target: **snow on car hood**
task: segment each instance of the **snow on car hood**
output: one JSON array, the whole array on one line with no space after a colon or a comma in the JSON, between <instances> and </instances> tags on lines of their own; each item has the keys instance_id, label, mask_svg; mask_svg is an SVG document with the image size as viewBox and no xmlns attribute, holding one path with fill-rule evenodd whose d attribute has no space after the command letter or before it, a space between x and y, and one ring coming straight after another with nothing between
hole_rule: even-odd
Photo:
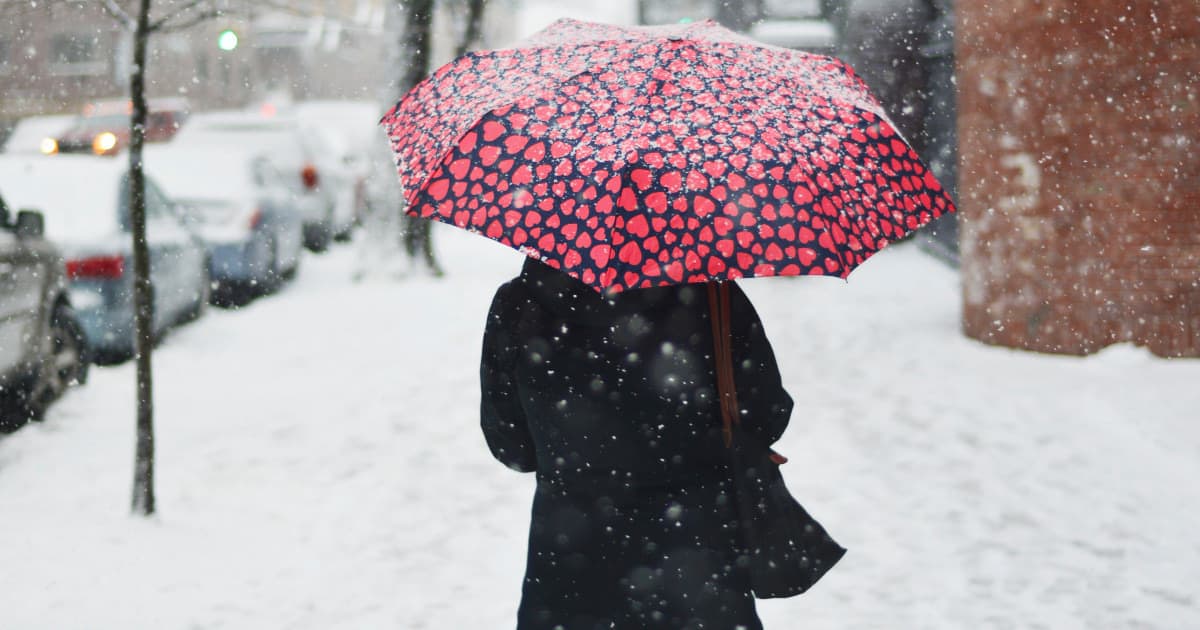
<instances>
[{"instance_id":1,"label":"snow on car hood","mask_svg":"<svg viewBox=\"0 0 1200 630\"><path fill-rule=\"evenodd\" d=\"M118 204L120 187L125 171L125 161L104 157L61 155L45 156L1 155L0 160L0 192L14 213L20 209L38 210L44 214L46 237L70 250L111 241L122 233L118 218Z\"/></svg>"}]
</instances>

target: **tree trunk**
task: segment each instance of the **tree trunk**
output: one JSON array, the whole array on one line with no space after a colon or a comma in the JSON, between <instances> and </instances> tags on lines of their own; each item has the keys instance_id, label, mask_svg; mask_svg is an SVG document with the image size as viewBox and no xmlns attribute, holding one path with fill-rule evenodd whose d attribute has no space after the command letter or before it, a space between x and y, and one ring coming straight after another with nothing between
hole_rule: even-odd
<instances>
[{"instance_id":1,"label":"tree trunk","mask_svg":"<svg viewBox=\"0 0 1200 630\"><path fill-rule=\"evenodd\" d=\"M431 28L434 0L400 0L404 9L405 20L401 46L407 57L402 78L397 88L402 96L424 79L428 71L430 51Z\"/></svg>"},{"instance_id":2,"label":"tree trunk","mask_svg":"<svg viewBox=\"0 0 1200 630\"><path fill-rule=\"evenodd\" d=\"M135 351L137 378L137 434L132 506L133 513L148 516L155 512L154 481L154 443L151 357L153 341L153 286L150 279L149 254L146 239L145 185L143 166L144 133L147 117L147 105L145 91L145 69L150 28L149 15L151 0L141 0L134 37L134 52L130 86L132 106L128 185L129 190L134 276Z\"/></svg>"},{"instance_id":3,"label":"tree trunk","mask_svg":"<svg viewBox=\"0 0 1200 630\"><path fill-rule=\"evenodd\" d=\"M424 79L428 72L430 49L432 15L434 8L434 0L401 0L405 13L405 23L402 36L401 47L407 57L404 72L397 87L402 96ZM404 242L406 251L410 258L415 258L418 249L423 253L425 263L434 274L438 276L442 273L433 251L431 230L427 220L405 214L404 219Z\"/></svg>"},{"instance_id":4,"label":"tree trunk","mask_svg":"<svg viewBox=\"0 0 1200 630\"><path fill-rule=\"evenodd\" d=\"M477 43L480 38L482 30L483 15L485 6L485 0L468 0L468 10L463 35L456 50L456 57L464 55L472 49Z\"/></svg>"}]
</instances>

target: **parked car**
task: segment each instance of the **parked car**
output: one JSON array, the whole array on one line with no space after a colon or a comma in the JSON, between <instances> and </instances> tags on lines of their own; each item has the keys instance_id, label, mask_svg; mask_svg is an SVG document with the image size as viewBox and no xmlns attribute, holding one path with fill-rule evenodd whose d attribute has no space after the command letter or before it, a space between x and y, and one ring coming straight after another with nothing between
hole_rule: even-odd
<instances>
[{"instance_id":1,"label":"parked car","mask_svg":"<svg viewBox=\"0 0 1200 630\"><path fill-rule=\"evenodd\" d=\"M272 109L263 111L223 111L198 113L181 129L172 144L198 148L209 147L224 149L270 147L269 159L283 177L295 207L300 209L303 218L305 246L314 251L325 251L344 220L339 220L334 192L337 188L326 183L326 178L335 176L320 169L317 156L322 149L312 131L293 116L276 113Z\"/></svg>"},{"instance_id":2,"label":"parked car","mask_svg":"<svg viewBox=\"0 0 1200 630\"><path fill-rule=\"evenodd\" d=\"M85 336L68 299L62 258L57 249L45 240L43 216L36 211L21 210L13 221L10 209L0 196L0 429L11 430L31 419L40 420L47 406L64 393L69 386L86 381L88 371L88 357Z\"/></svg>"},{"instance_id":3,"label":"parked car","mask_svg":"<svg viewBox=\"0 0 1200 630\"><path fill-rule=\"evenodd\" d=\"M43 153L49 146L48 141L70 127L77 117L73 115L49 115L45 116L33 116L19 119L4 143L3 152L8 153Z\"/></svg>"},{"instance_id":4,"label":"parked car","mask_svg":"<svg viewBox=\"0 0 1200 630\"><path fill-rule=\"evenodd\" d=\"M133 353L133 272L129 212L129 186L124 161L91 156L0 156L0 187L12 205L41 208L45 216L45 234L63 250L70 297L91 349L102 359L120 359ZM199 316L207 305L210 289L206 246L186 226L174 205L150 177L146 181L147 241L150 252L151 277L154 287L154 330L158 335L172 325Z\"/></svg>"},{"instance_id":5,"label":"parked car","mask_svg":"<svg viewBox=\"0 0 1200 630\"><path fill-rule=\"evenodd\" d=\"M211 276L223 295L238 301L240 296L273 290L297 272L303 247L303 220L300 210L295 207L285 178L264 153L273 151L269 145L218 147L177 142L146 149L146 167L167 193L182 209L186 220L208 247Z\"/></svg>"},{"instance_id":6,"label":"parked car","mask_svg":"<svg viewBox=\"0 0 1200 630\"><path fill-rule=\"evenodd\" d=\"M352 216L355 224L359 222L371 201L370 181L375 171L374 158L379 155L390 156L385 134L377 123L384 112L378 103L366 101L347 101L320 100L297 103L294 107L294 114L307 124L322 130L329 139L326 149L320 153L328 160L330 170L336 169L345 174L339 180L345 182L344 189L337 196L339 205L349 207L339 211L339 216ZM389 176L395 181L395 175L392 171ZM390 157L383 162L390 165Z\"/></svg>"},{"instance_id":7,"label":"parked car","mask_svg":"<svg viewBox=\"0 0 1200 630\"><path fill-rule=\"evenodd\" d=\"M130 118L132 114L132 102L125 100L101 101L85 106L83 114L75 119L72 125L55 136L49 137L43 141L41 149L44 154L67 153L91 153L97 155L116 155L128 146L130 138ZM188 117L188 104L183 98L150 99L145 130L145 142L150 143L170 141Z\"/></svg>"}]
</instances>

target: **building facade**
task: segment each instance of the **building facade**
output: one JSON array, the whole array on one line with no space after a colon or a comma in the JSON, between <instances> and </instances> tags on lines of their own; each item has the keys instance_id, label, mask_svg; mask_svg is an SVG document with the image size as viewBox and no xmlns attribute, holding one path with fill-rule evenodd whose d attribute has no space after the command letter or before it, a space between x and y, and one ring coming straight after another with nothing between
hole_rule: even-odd
<instances>
[{"instance_id":1,"label":"building facade","mask_svg":"<svg viewBox=\"0 0 1200 630\"><path fill-rule=\"evenodd\" d=\"M38 114L78 113L88 101L127 97L133 42L132 34L102 8L100 1L36 3L6 2L0 4L0 113L0 121ZM224 52L217 45L218 33L227 28L243 33L249 30L246 16L233 16L204 22L182 32L157 34L151 38L147 79L150 97L183 97L207 107L228 106L246 102L248 85L253 83L255 70L251 53L246 47ZM162 2L163 11L170 10L171 2Z\"/></svg>"},{"instance_id":2,"label":"building facade","mask_svg":"<svg viewBox=\"0 0 1200 630\"><path fill-rule=\"evenodd\" d=\"M987 343L1057 353L1088 354L1117 342L1133 342L1164 356L1200 356L1200 5L1190 2L1066 1L995 0L958 5L958 53L961 236L965 332Z\"/></svg>"},{"instance_id":3,"label":"building facade","mask_svg":"<svg viewBox=\"0 0 1200 630\"><path fill-rule=\"evenodd\" d=\"M310 99L314 98L375 99L388 71L387 47L392 36L386 29L387 0L297 0L289 10L265 10L250 0L216 0L226 8L224 14L176 32L155 33L150 40L147 84L149 97L185 97L195 110L244 106L264 98ZM25 115L79 113L84 104L96 100L127 97L133 35L108 13L97 0L28 2L0 1L0 128ZM161 0L154 5L158 17L187 4L187 0ZM218 40L226 30L234 34L234 39Z\"/></svg>"}]
</instances>

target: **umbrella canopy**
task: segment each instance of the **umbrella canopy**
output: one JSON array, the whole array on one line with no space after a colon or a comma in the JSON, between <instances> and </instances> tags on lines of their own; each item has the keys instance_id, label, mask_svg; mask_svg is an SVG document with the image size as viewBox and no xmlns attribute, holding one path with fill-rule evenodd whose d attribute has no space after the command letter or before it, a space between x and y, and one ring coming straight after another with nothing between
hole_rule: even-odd
<instances>
[{"instance_id":1,"label":"umbrella canopy","mask_svg":"<svg viewBox=\"0 0 1200 630\"><path fill-rule=\"evenodd\" d=\"M507 244L602 291L773 275L830 275L844 277L876 251L955 207L948 195L895 128L863 82L838 59L760 44L709 21L685 25L627 28L562 19L514 48L470 53L445 66L420 83L384 117L411 214L450 223Z\"/></svg>"}]
</instances>

